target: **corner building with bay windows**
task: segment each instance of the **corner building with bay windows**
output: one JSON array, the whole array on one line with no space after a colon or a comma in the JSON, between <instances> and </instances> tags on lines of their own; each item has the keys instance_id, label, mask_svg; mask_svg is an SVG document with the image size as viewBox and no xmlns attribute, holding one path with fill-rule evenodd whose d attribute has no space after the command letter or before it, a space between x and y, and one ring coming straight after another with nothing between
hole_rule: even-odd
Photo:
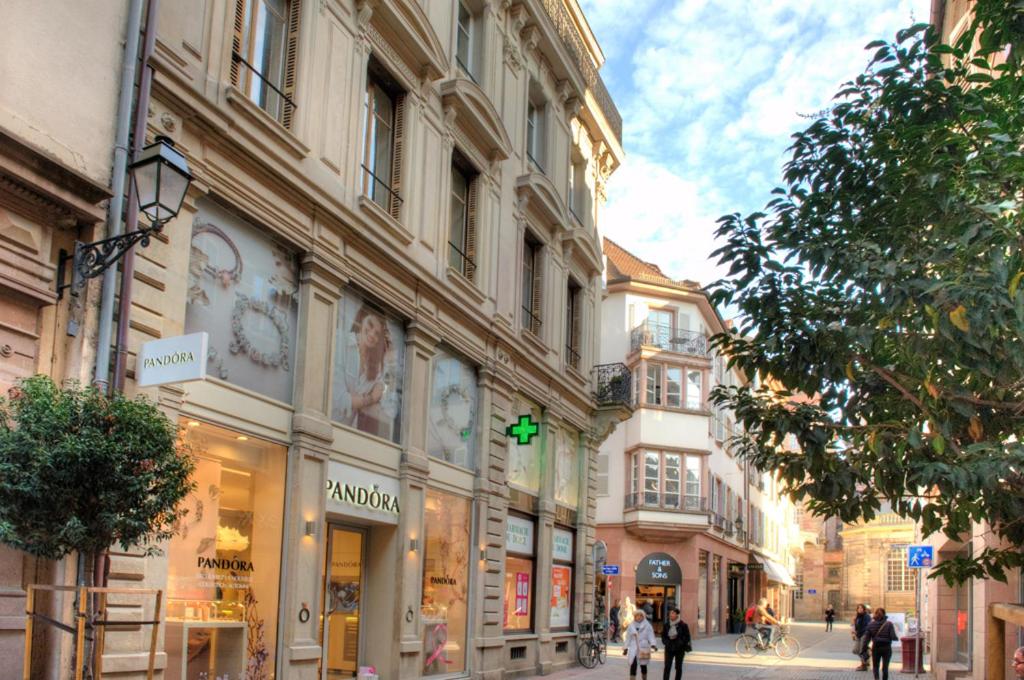
<instances>
[{"instance_id":1,"label":"corner building with bay windows","mask_svg":"<svg viewBox=\"0 0 1024 680\"><path fill-rule=\"evenodd\" d=\"M457 677L496 678L544 673L575 663L576 624L593 616L596 446L629 407L601 385L598 355L602 259L596 218L608 178L621 161L621 120L597 72L604 58L575 0L179 0L159 4L148 136L171 136L196 176L182 210L146 248L136 249L128 348L128 392L149 395L179 422L198 464L187 516L159 557L113 549L110 585L161 588L165 597L157 664L166 680L227 677L233 680L344 678L372 665L381 678ZM148 340L203 331L210 337L206 380L142 389L133 383L137 351ZM103 677L144 678L148 634L108 631ZM505 433L523 415L537 432L524 442ZM63 664L54 646L51 665Z\"/></svg>"},{"instance_id":2,"label":"corner building with bay windows","mask_svg":"<svg viewBox=\"0 0 1024 680\"><path fill-rule=\"evenodd\" d=\"M651 604L654 628L658 634L670 608L676 605L696 637L733 632L748 606L765 596L778 616L791 617L795 595L794 560L803 548L793 508L774 477L760 473L730 451L728 443L738 427L733 414L710 403L709 392L716 385L740 385L747 379L709 346L709 338L727 327L698 283L669 279L657 265L642 260L612 241L605 238L606 278L602 315L602 360L624 362L630 370L634 413L600 445L596 490L599 542L606 548L607 564L619 566L619 574L599 578L599 591L610 607L616 603Z\"/></svg>"}]
</instances>

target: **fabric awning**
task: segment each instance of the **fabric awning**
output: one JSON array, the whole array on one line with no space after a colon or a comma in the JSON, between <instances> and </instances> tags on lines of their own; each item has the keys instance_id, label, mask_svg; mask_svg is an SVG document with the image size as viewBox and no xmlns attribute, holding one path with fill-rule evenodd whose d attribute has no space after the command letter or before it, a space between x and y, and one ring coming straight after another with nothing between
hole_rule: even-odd
<instances>
[{"instance_id":1,"label":"fabric awning","mask_svg":"<svg viewBox=\"0 0 1024 680\"><path fill-rule=\"evenodd\" d=\"M795 582L789 573L786 567L770 559L754 555L755 560L759 563L763 565L766 576L769 581L773 581L789 587L795 586Z\"/></svg>"}]
</instances>

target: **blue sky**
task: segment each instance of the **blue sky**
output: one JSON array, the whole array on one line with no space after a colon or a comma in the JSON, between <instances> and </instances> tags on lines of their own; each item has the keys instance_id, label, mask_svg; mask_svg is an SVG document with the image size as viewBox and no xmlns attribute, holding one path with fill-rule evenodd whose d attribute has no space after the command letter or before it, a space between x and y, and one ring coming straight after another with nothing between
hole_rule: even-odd
<instances>
[{"instance_id":1,"label":"blue sky","mask_svg":"<svg viewBox=\"0 0 1024 680\"><path fill-rule=\"evenodd\" d=\"M625 162L608 182L609 200L598 220L603 233L644 259L660 265L670 276L711 283L720 273L708 256L714 247L715 220L724 213L760 210L779 181L790 134L811 123L806 117L826 107L839 85L861 73L870 55L862 48L876 38L892 38L896 31L916 21L928 21L930 0L579 0L607 58L602 73L624 119Z\"/></svg>"}]
</instances>

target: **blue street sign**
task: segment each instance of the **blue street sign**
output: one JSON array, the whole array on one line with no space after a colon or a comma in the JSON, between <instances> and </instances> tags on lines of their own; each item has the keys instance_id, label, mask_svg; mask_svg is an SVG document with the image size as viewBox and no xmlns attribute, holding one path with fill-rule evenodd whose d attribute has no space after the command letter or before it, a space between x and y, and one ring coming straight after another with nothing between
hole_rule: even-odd
<instances>
[{"instance_id":1,"label":"blue street sign","mask_svg":"<svg viewBox=\"0 0 1024 680\"><path fill-rule=\"evenodd\" d=\"M817 590L815 589L809 589L805 592L807 592L807 594L813 595L817 593Z\"/></svg>"},{"instance_id":2,"label":"blue street sign","mask_svg":"<svg viewBox=\"0 0 1024 680\"><path fill-rule=\"evenodd\" d=\"M603 565L602 568L602 573L605 575L620 575L620 569L619 565Z\"/></svg>"},{"instance_id":3,"label":"blue street sign","mask_svg":"<svg viewBox=\"0 0 1024 680\"><path fill-rule=\"evenodd\" d=\"M929 568L933 566L934 560L934 547L930 545L912 545L907 548L908 568Z\"/></svg>"}]
</instances>

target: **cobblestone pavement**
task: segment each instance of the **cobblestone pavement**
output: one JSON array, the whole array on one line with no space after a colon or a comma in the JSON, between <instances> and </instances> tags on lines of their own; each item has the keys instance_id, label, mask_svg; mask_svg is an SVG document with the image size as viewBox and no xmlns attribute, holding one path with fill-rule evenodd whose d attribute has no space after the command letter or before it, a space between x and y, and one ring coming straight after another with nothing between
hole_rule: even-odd
<instances>
[{"instance_id":1,"label":"cobblestone pavement","mask_svg":"<svg viewBox=\"0 0 1024 680\"><path fill-rule=\"evenodd\" d=\"M799 657L791 661L783 661L772 655L763 654L753 659L741 659L734 653L735 635L725 635L693 642L694 652L685 657L683 676L692 680L872 680L871 672L856 672L857 659L851 652L851 642L847 626L840 622L831 633L825 633L824 624L795 623L790 631L801 641L802 651ZM607 663L592 670L578 667L544 676L546 680L565 680L585 678L589 680L627 680L628 667L619 647L613 645L609 650ZM897 647L894 651L889 680L911 680L915 675L899 673L901 650ZM650 680L662 680L663 656L660 651L654 654L649 670ZM923 673L918 677L923 680L929 676Z\"/></svg>"}]
</instances>

